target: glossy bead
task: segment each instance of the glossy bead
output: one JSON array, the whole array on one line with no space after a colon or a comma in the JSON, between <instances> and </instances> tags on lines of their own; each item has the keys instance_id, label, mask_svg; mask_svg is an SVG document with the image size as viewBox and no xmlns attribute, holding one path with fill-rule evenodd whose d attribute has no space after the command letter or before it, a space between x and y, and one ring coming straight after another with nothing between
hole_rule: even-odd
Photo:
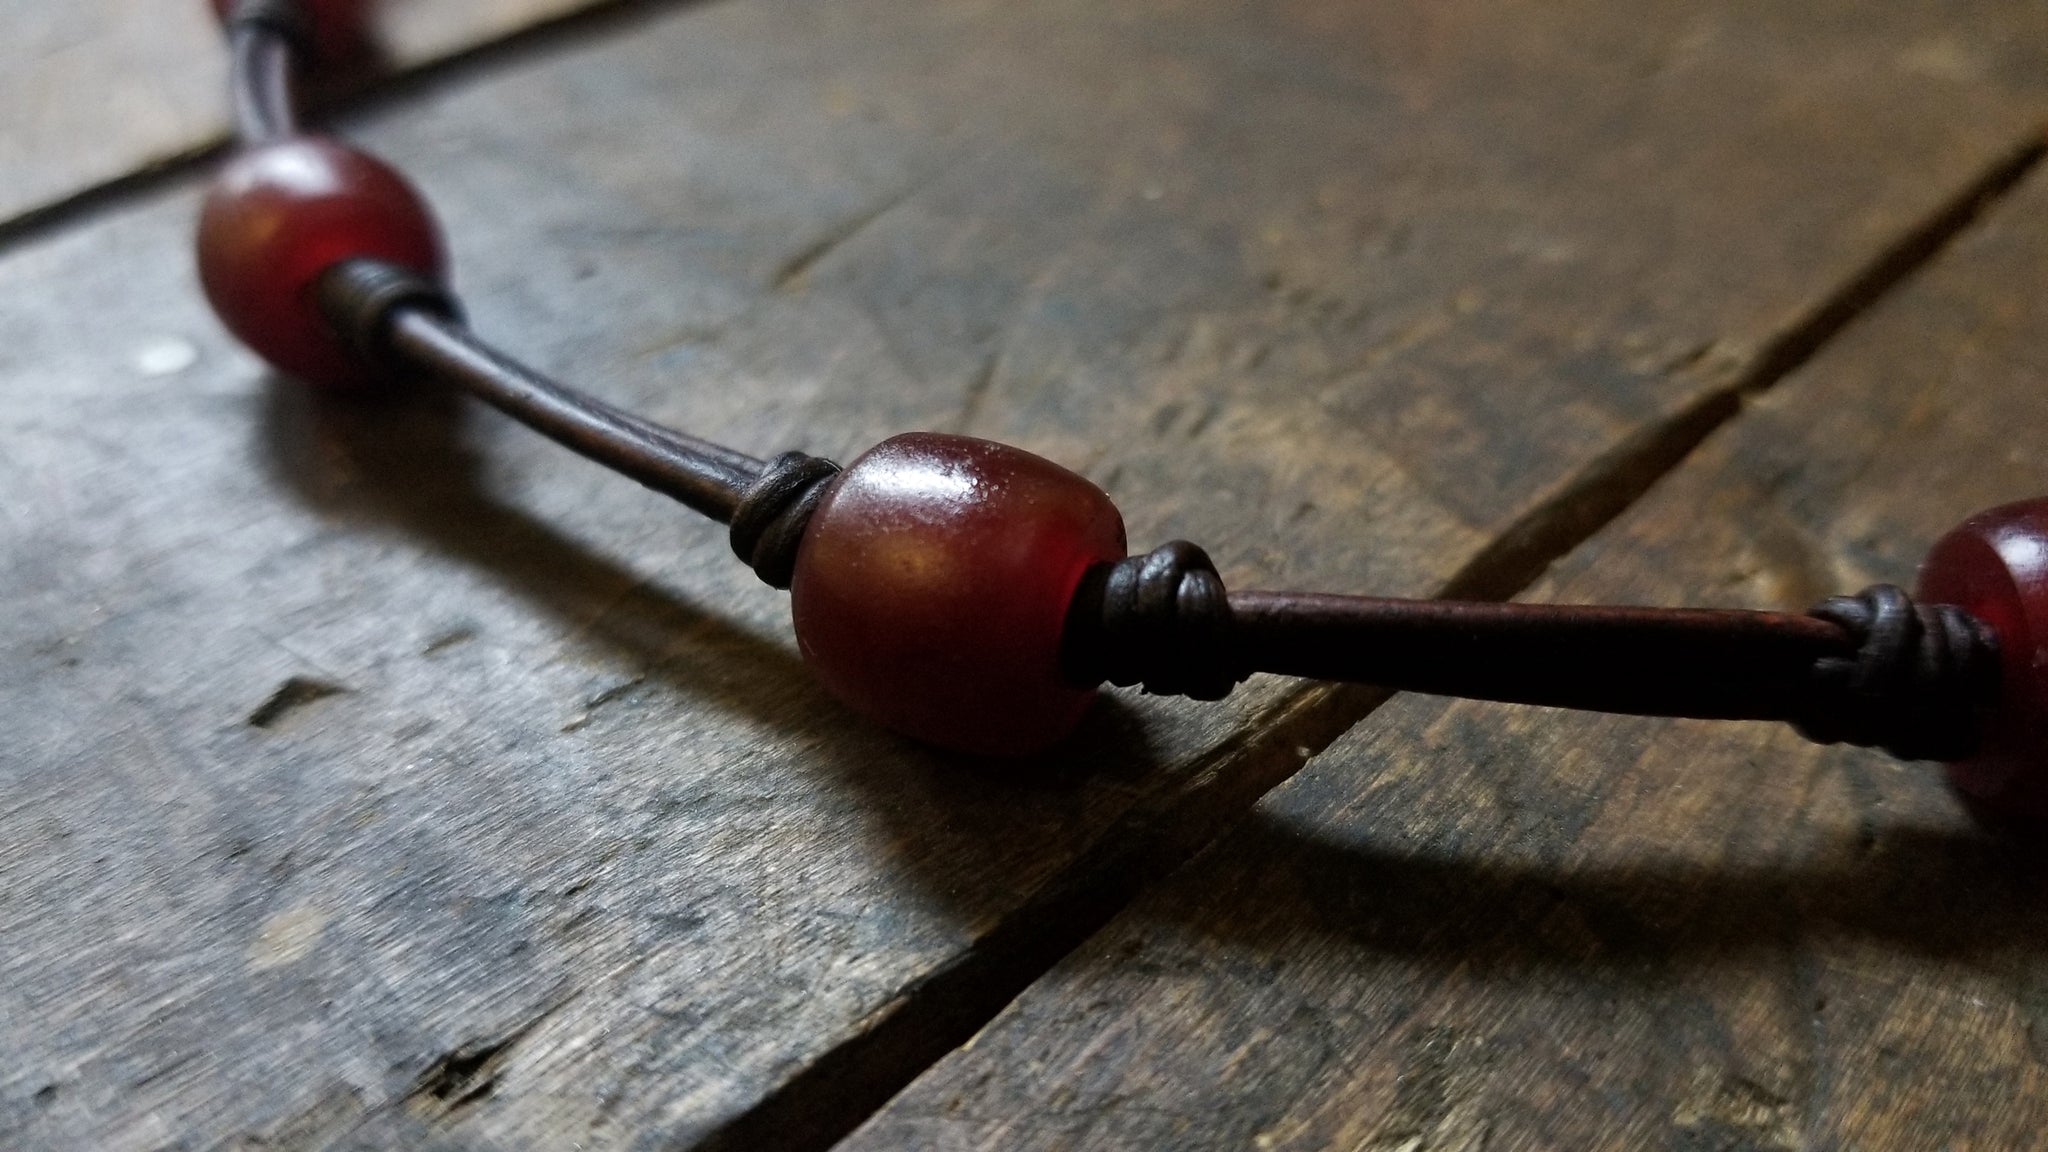
<instances>
[{"instance_id":1,"label":"glossy bead","mask_svg":"<svg viewBox=\"0 0 2048 1152\"><path fill-rule=\"evenodd\" d=\"M343 60L360 53L368 43L368 0L298 0L311 24L314 50L321 61ZM212 7L218 19L226 23L240 0L211 0Z\"/></svg>"},{"instance_id":2,"label":"glossy bead","mask_svg":"<svg viewBox=\"0 0 2048 1152\"><path fill-rule=\"evenodd\" d=\"M445 262L439 232L421 199L399 174L373 157L325 138L299 137L256 147L231 158L216 177L202 208L197 244L200 279L215 312L236 336L280 370L320 386L346 389L374 383L318 313L310 288L321 272L338 261L357 256L382 258L439 279Z\"/></svg>"},{"instance_id":3,"label":"glossy bead","mask_svg":"<svg viewBox=\"0 0 2048 1152\"><path fill-rule=\"evenodd\" d=\"M1125 555L1123 520L1106 494L1085 479L1029 452L986 441L936 432L894 436L858 458L835 480L809 522L798 553L791 591L795 629L804 657L830 689L857 709L892 728L941 747L983 755L1025 755L1042 749L1069 733L1094 695L1061 677L1058 654L1066 611L1087 568Z\"/></svg>"},{"instance_id":4,"label":"glossy bead","mask_svg":"<svg viewBox=\"0 0 2048 1152\"><path fill-rule=\"evenodd\" d=\"M1920 573L1919 594L1923 602L1957 604L1990 625L2000 642L2001 700L1976 758L1948 766L1951 783L1979 816L1995 823L2048 823L2048 499L2006 505L1977 515L1936 542Z\"/></svg>"}]
</instances>

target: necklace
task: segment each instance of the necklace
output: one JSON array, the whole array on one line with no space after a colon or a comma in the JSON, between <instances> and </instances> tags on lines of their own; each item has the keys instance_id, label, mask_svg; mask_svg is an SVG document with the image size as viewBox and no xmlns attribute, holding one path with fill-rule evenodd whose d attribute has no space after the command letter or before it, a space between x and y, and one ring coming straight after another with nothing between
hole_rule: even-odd
<instances>
[{"instance_id":1,"label":"necklace","mask_svg":"<svg viewBox=\"0 0 2048 1152\"><path fill-rule=\"evenodd\" d=\"M934 745L978 755L1029 755L1059 741L1078 721L1101 683L1215 701L1257 671L1445 695L1642 715L1789 721L1813 741L1879 747L1902 759L1947 761L1950 780L1976 813L1999 822L2048 818L2048 499L2004 506L1974 516L1937 542L1919 573L1919 601L1891 584L1828 599L1807 613L1413 600L1226 589L1207 553L1184 540L1128 556L1121 515L1105 493L1081 476L1015 447L957 435L917 432L892 437L844 466L794 451L763 459L651 423L533 372L473 334L447 286L439 228L403 176L364 152L299 129L292 86L299 65L358 37L361 5L351 0L215 0L233 44L233 106L240 148L217 175L202 207L197 246L201 282L216 313L236 336L280 371L337 394L430 383L467 392L559 443L729 527L733 550L769 585L791 591L794 630L807 665L843 701L883 724Z\"/></svg>"}]
</instances>

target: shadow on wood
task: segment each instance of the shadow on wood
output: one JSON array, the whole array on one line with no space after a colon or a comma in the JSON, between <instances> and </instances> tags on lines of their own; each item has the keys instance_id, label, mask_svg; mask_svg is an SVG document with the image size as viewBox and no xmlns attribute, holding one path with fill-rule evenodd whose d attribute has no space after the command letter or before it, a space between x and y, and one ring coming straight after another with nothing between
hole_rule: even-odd
<instances>
[{"instance_id":1,"label":"shadow on wood","mask_svg":"<svg viewBox=\"0 0 2048 1152\"><path fill-rule=\"evenodd\" d=\"M1019 760L984 760L931 750L856 719L816 684L796 654L638 575L627 563L602 555L550 524L489 495L480 481L482 460L464 441L473 406L449 395L332 401L291 380L271 379L260 429L264 459L277 478L316 510L330 516L362 517L401 532L414 545L439 552L504 579L521 597L655 677L712 704L800 735L810 735L834 775L876 792L894 775L873 772L878 742L918 766L920 791L1009 789L1070 791L1092 776L1134 782L1162 770L1131 707L1105 692L1072 741L1044 756ZM960 892L956 866L915 850L906 857L932 866L930 889L941 896ZM887 795L875 795L873 808L884 813L916 810ZM717 662L721 676L696 675L708 658ZM592 590L624 587L626 592L606 600ZM947 837L951 843L975 845L981 837ZM789 705L791 685L801 685L796 708ZM852 729L859 737L851 743L837 735Z\"/></svg>"},{"instance_id":2,"label":"shadow on wood","mask_svg":"<svg viewBox=\"0 0 2048 1152\"><path fill-rule=\"evenodd\" d=\"M1656 970L1712 963L1750 952L1776 951L1819 936L1867 938L1912 955L1985 961L2017 952L2048 956L2047 852L1986 834L1909 826L1821 841L1799 861L1722 866L1667 857L1622 865L1555 866L1343 843L1294 827L1259 810L1233 836L1233 856L1258 861L1229 882L1261 893L1257 918L1198 917L1201 930L1282 958L1312 935L1378 956L1423 956L1500 975L1546 968L1658 979ZM1163 901L1141 904L1141 915L1156 923L1175 919Z\"/></svg>"}]
</instances>

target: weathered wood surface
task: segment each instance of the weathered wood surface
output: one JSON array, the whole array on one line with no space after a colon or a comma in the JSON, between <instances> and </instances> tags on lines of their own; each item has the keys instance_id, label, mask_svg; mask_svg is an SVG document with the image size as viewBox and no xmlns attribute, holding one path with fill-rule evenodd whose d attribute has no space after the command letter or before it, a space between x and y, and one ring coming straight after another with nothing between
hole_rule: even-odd
<instances>
[{"instance_id":1,"label":"weathered wood surface","mask_svg":"<svg viewBox=\"0 0 2048 1152\"><path fill-rule=\"evenodd\" d=\"M0 0L0 109L0 222L5 222L157 164L220 144L228 127L221 93L227 69L220 31L206 0ZM622 6L614 0L482 0L374 0L376 38L366 59L351 62L347 87L358 88L370 77L405 71L591 7Z\"/></svg>"},{"instance_id":2,"label":"weathered wood surface","mask_svg":"<svg viewBox=\"0 0 2048 1152\"><path fill-rule=\"evenodd\" d=\"M1007 774L922 753L846 717L800 673L779 596L752 585L714 530L496 420L434 408L320 408L227 345L193 293L186 248L194 191L183 185L0 257L1 665L10 735L0 845L0 1143L31 1147L689 1147L723 1131L786 1147L827 1131L974 1003L1355 715L1360 698L1256 682L1227 707L1118 702L1059 757ZM2041 44L2025 6L1405 3L730 1L386 107L360 134L419 178L448 220L478 326L633 407L748 448L849 453L904 427L962 428L1023 444L1087 470L1122 501L1139 545L1181 534L1213 545L1233 583L1418 592L1503 578L1502 536L1550 532L1642 445L1754 373L1862 269L2000 163L2024 133Z\"/></svg>"},{"instance_id":3,"label":"weathered wood surface","mask_svg":"<svg viewBox=\"0 0 2048 1152\"><path fill-rule=\"evenodd\" d=\"M1976 834L1930 765L1902 765L1870 752L1812 747L1779 726L1621 719L1400 696L1261 802L1243 827L1154 891L870 1122L846 1148L1891 1149L2038 1148L2048 1113L2048 872L2039 855ZM1908 582L1931 540L1975 510L2048 491L2048 179L2038 174L1950 253L1723 433L1539 587L1544 600L1794 607L1878 580Z\"/></svg>"}]
</instances>

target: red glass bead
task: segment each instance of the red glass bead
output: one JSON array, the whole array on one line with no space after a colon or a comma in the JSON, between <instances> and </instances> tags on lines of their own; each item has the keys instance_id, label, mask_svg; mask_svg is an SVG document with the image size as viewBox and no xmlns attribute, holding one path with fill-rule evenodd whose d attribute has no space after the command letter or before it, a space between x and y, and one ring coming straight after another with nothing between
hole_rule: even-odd
<instances>
[{"instance_id":1,"label":"red glass bead","mask_svg":"<svg viewBox=\"0 0 2048 1152\"><path fill-rule=\"evenodd\" d=\"M1996 823L2048 823L2048 499L2001 506L1973 517L1938 541L1922 567L1918 591L1923 602L1957 604L1990 625L1999 640L2002 696L1977 757L1947 766L1952 784L1978 814Z\"/></svg>"},{"instance_id":2,"label":"red glass bead","mask_svg":"<svg viewBox=\"0 0 2048 1152\"><path fill-rule=\"evenodd\" d=\"M832 483L805 531L791 587L795 631L805 658L832 692L881 723L938 746L983 755L1025 755L1042 749L1072 731L1094 694L1062 679L1058 657L1065 616L1083 574L1091 565L1125 556L1122 518L1106 494L1082 477L1030 453L996 443L935 432L894 436L859 457Z\"/></svg>"},{"instance_id":3,"label":"red glass bead","mask_svg":"<svg viewBox=\"0 0 2048 1152\"><path fill-rule=\"evenodd\" d=\"M314 51L321 61L345 60L360 53L368 44L368 0L298 0L311 23ZM239 0L210 0L217 17L224 23L229 19Z\"/></svg>"},{"instance_id":4,"label":"red glass bead","mask_svg":"<svg viewBox=\"0 0 2048 1152\"><path fill-rule=\"evenodd\" d=\"M445 262L439 231L419 196L399 174L371 156L324 138L300 137L255 147L232 158L216 177L202 208L197 244L200 279L213 309L235 335L279 369L312 383L335 388L359 387L373 382L317 311L309 289L322 270L351 257L378 257L439 279Z\"/></svg>"}]
</instances>

